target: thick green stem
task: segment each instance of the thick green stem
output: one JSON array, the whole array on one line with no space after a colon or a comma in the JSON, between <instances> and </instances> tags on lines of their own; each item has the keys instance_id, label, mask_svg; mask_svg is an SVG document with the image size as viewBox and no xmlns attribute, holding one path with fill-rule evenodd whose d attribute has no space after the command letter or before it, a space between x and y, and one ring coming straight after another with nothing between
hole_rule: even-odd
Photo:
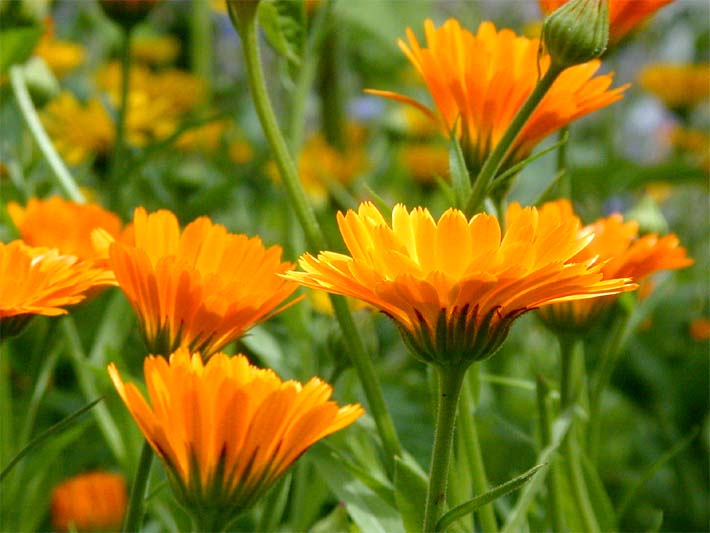
<instances>
[{"instance_id":1,"label":"thick green stem","mask_svg":"<svg viewBox=\"0 0 710 533\"><path fill-rule=\"evenodd\" d=\"M552 458L550 462L550 472L546 479L547 485L547 500L548 514L551 520L552 530L561 533L567 531L564 519L562 504L563 498L561 490L559 475L559 462ZM542 376L538 376L537 381L537 403L540 428L541 446L542 450L548 448L552 442L552 431L550 409L548 404L549 388Z\"/></svg>"},{"instance_id":2,"label":"thick green stem","mask_svg":"<svg viewBox=\"0 0 710 533\"><path fill-rule=\"evenodd\" d=\"M251 94L263 129L271 148L289 197L311 249L325 250L327 246L324 237L302 187L295 165L277 121L268 95L260 60L255 16L236 20L242 41ZM390 464L396 455L401 455L401 446L393 423L385 404L384 397L373 364L355 324L351 313L344 298L331 295L331 301L343 334L343 338L347 339L346 347L354 365L367 398L368 408L376 423Z\"/></svg>"},{"instance_id":3,"label":"thick green stem","mask_svg":"<svg viewBox=\"0 0 710 533\"><path fill-rule=\"evenodd\" d=\"M474 182L471 194L466 205L466 213L471 216L480 209L494 179L498 171L508 155L524 126L554 82L564 69L552 64L543 77L539 80L531 94L516 114L500 141L485 161L481 170Z\"/></svg>"},{"instance_id":4,"label":"thick green stem","mask_svg":"<svg viewBox=\"0 0 710 533\"><path fill-rule=\"evenodd\" d=\"M473 482L474 493L478 495L486 492L490 489L480 444L474 415L476 406L469 381L476 378L480 369L479 365L475 364L469 369L469 379L464 381L459 409L459 430L463 437ZM486 532L498 532L498 527L492 503L490 503L482 506L476 511L482 530Z\"/></svg>"},{"instance_id":5,"label":"thick green stem","mask_svg":"<svg viewBox=\"0 0 710 533\"><path fill-rule=\"evenodd\" d=\"M127 29L124 33L121 51L120 86L119 100L116 118L114 148L110 163L108 182L110 194L109 198L112 208L120 207L120 173L125 162L126 140L126 127L129 99L132 55L131 50L131 43L132 29Z\"/></svg>"},{"instance_id":6,"label":"thick green stem","mask_svg":"<svg viewBox=\"0 0 710 533\"><path fill-rule=\"evenodd\" d=\"M148 479L153 458L153 450L146 440L143 445L139 461L138 468L135 475L131 491L129 503L126 513L122 531L125 532L135 532L140 531L143 519L144 509L144 502Z\"/></svg>"},{"instance_id":7,"label":"thick green stem","mask_svg":"<svg viewBox=\"0 0 710 533\"><path fill-rule=\"evenodd\" d=\"M78 203L82 203L86 201L78 186L56 151L43 126L31 99L21 67L16 65L10 68L10 79L14 95L24 119L33 137L62 188L70 199Z\"/></svg>"},{"instance_id":8,"label":"thick green stem","mask_svg":"<svg viewBox=\"0 0 710 533\"><path fill-rule=\"evenodd\" d=\"M465 373L459 368L447 368L437 367L439 390L439 394L433 447L430 465L429 484L427 493L423 527L424 532L436 531L436 525L442 513L446 499L446 492L449 464L453 439L457 405Z\"/></svg>"},{"instance_id":9,"label":"thick green stem","mask_svg":"<svg viewBox=\"0 0 710 533\"><path fill-rule=\"evenodd\" d=\"M321 119L324 135L327 142L338 150L343 151L346 147L346 135L343 95L343 89L340 77L342 54L339 49L341 40L340 29L333 24L331 18L327 23L328 27L320 57L318 87L321 106Z\"/></svg>"},{"instance_id":10,"label":"thick green stem","mask_svg":"<svg viewBox=\"0 0 710 533\"><path fill-rule=\"evenodd\" d=\"M581 459L577 433L572 426L565 439L564 448L566 459L566 465L573 498L586 532L591 533L596 533L600 531L588 491L581 465ZM565 410L572 406L575 402L574 357L576 349L581 347L581 340L572 337L558 336L560 347L562 372L560 382L561 411Z\"/></svg>"}]
</instances>

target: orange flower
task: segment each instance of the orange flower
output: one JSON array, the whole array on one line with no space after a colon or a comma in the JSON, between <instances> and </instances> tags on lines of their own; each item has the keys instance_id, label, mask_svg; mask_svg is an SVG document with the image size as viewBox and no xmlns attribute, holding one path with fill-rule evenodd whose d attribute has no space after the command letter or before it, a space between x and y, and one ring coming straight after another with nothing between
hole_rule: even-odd
<instances>
[{"instance_id":1,"label":"orange flower","mask_svg":"<svg viewBox=\"0 0 710 533\"><path fill-rule=\"evenodd\" d=\"M223 226L214 224L206 217L197 218L181 232L176 216L165 209L148 215L144 208L136 208L133 223L121 241L112 242L109 249L109 260L117 281L138 315L148 349L152 353L168 355L181 345L201 352L206 358L229 342L243 334L247 329L280 311L274 309L296 289L296 285L277 276L292 267L292 263L282 263L280 246L265 248L260 239L231 234Z\"/></svg>"},{"instance_id":2,"label":"orange flower","mask_svg":"<svg viewBox=\"0 0 710 533\"><path fill-rule=\"evenodd\" d=\"M495 217L482 212L469 220L460 210L448 209L437 223L427 209L417 208L409 212L402 204L394 207L391 226L371 203L363 203L357 212L339 213L338 223L350 256L332 252L321 252L317 258L305 253L298 263L305 272L288 272L286 276L306 286L361 299L378 308L393 319L415 356L426 362L448 367L458 365L464 368L472 362L492 355L502 343L513 320L525 312L552 303L616 293L636 287L624 279L602 280L601 264L593 260L572 260L589 243L590 237L580 233L581 223L565 206L550 205L540 210L511 205L507 213L507 231L504 236Z\"/></svg>"},{"instance_id":3,"label":"orange flower","mask_svg":"<svg viewBox=\"0 0 710 533\"><path fill-rule=\"evenodd\" d=\"M127 494L125 482L121 475L107 472L92 472L79 475L63 482L53 490L51 503L53 527L59 531L93 531L102 530L107 531L118 530L122 523L127 503Z\"/></svg>"},{"instance_id":4,"label":"orange flower","mask_svg":"<svg viewBox=\"0 0 710 533\"><path fill-rule=\"evenodd\" d=\"M186 508L194 512L205 530L221 530L235 513L249 508L309 446L328 435L349 425L364 413L357 403L340 407L329 399L333 388L316 377L304 385L295 381L282 382L273 371L252 366L243 354L232 357L218 352L205 364L199 355L180 349L170 356L169 363L165 358L150 356L144 360L144 373L151 406L133 384L124 384L115 366L111 364L108 369L116 389L151 446L165 464L177 497Z\"/></svg>"},{"instance_id":5,"label":"orange flower","mask_svg":"<svg viewBox=\"0 0 710 533\"><path fill-rule=\"evenodd\" d=\"M710 98L710 63L698 64L672 64L656 63L644 67L639 76L639 82L642 87L656 96L670 109L684 112L703 102L707 102ZM707 143L703 146L707 150Z\"/></svg>"},{"instance_id":6,"label":"orange flower","mask_svg":"<svg viewBox=\"0 0 710 533\"><path fill-rule=\"evenodd\" d=\"M500 140L519 109L533 90L540 74L546 72L550 64L550 56L541 54L538 62L539 40L519 36L507 29L497 31L492 22L482 22L476 35L462 28L456 20L450 19L437 30L430 19L425 22L427 48L422 48L411 29L407 29L409 45L400 39L399 46L423 78L438 110L438 114L410 97L387 91L371 90L367 92L403 102L417 108L439 123L445 132L454 132L460 138L469 171L476 175L489 154ZM592 77L601 65L596 60L566 69L557 79L523 128L502 167L502 171L527 157L538 143L552 133L573 121L620 99L627 86L609 90L613 74Z\"/></svg>"},{"instance_id":7,"label":"orange flower","mask_svg":"<svg viewBox=\"0 0 710 533\"><path fill-rule=\"evenodd\" d=\"M710 318L699 318L692 321L690 325L690 329L691 337L696 341L701 342L710 340Z\"/></svg>"},{"instance_id":8,"label":"orange flower","mask_svg":"<svg viewBox=\"0 0 710 533\"><path fill-rule=\"evenodd\" d=\"M109 283L104 271L93 266L91 262L83 261L74 256L60 255L57 251L44 248L31 248L21 241L17 240L7 244L0 242L0 325L3 336L18 334L34 315L55 316L68 313L63 307L81 302L90 288Z\"/></svg>"},{"instance_id":9,"label":"orange flower","mask_svg":"<svg viewBox=\"0 0 710 533\"><path fill-rule=\"evenodd\" d=\"M79 204L56 196L46 200L31 198L24 208L14 202L9 203L7 209L24 242L32 246L41 246L58 249L61 254L73 255L85 260L93 260L99 257L92 244L91 232L99 227L116 239L121 231L121 221L118 216L96 204Z\"/></svg>"},{"instance_id":10,"label":"orange flower","mask_svg":"<svg viewBox=\"0 0 710 533\"><path fill-rule=\"evenodd\" d=\"M616 44L633 29L641 23L654 12L673 1L674 0L608 0L609 6L609 46ZM548 14L555 10L568 1L566 0L538 0L541 9L544 14Z\"/></svg>"},{"instance_id":11,"label":"orange flower","mask_svg":"<svg viewBox=\"0 0 710 533\"><path fill-rule=\"evenodd\" d=\"M661 237L655 234L638 237L638 224L634 221L624 222L621 214L614 214L597 221L585 229L594 235L591 243L574 258L578 261L585 261L597 257L603 263L602 273L605 280L617 278L629 278L638 283L651 274L660 270L683 268L693 264L693 260L687 257L685 249L679 245L678 238L672 234ZM554 329L564 332L584 333L603 315L616 300L614 296L592 300L568 302L539 309L539 314L545 323Z\"/></svg>"}]
</instances>

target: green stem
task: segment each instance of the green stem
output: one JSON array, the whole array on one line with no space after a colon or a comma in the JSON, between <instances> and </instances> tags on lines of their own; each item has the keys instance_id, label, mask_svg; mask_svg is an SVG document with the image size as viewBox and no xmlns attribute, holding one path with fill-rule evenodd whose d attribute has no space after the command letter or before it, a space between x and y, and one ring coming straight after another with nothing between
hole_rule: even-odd
<instances>
[{"instance_id":1,"label":"green stem","mask_svg":"<svg viewBox=\"0 0 710 533\"><path fill-rule=\"evenodd\" d=\"M581 465L581 459L577 433L572 426L565 439L564 444L567 471L573 498L586 532L595 533L600 531L588 491ZM575 403L574 376L574 357L576 349L581 347L581 340L572 337L558 336L560 347L562 372L560 382L561 411L565 411Z\"/></svg>"},{"instance_id":2,"label":"green stem","mask_svg":"<svg viewBox=\"0 0 710 533\"><path fill-rule=\"evenodd\" d=\"M129 99L132 55L131 46L132 28L124 31L121 51L120 84L119 100L116 118L114 148L110 164L108 179L110 196L109 200L113 208L120 206L119 184L123 181L119 175L125 162L126 140L126 127Z\"/></svg>"},{"instance_id":3,"label":"green stem","mask_svg":"<svg viewBox=\"0 0 710 533\"><path fill-rule=\"evenodd\" d=\"M203 81L206 91L207 102L209 99L209 95L211 91L210 83L212 78L212 63L213 59L211 5L204 0L192 0L191 5L190 32L190 60L192 71Z\"/></svg>"},{"instance_id":4,"label":"green stem","mask_svg":"<svg viewBox=\"0 0 710 533\"><path fill-rule=\"evenodd\" d=\"M16 65L10 68L10 79L14 95L24 119L37 144L62 188L70 199L78 203L82 203L86 201L76 182L56 151L43 126L31 99L21 67Z\"/></svg>"},{"instance_id":5,"label":"green stem","mask_svg":"<svg viewBox=\"0 0 710 533\"><path fill-rule=\"evenodd\" d=\"M604 392L610 383L613 372L617 365L621 356L623 346L627 338L631 313L627 312L623 317L617 320L609 342L605 347L601 355L596 376L593 382L590 398L590 409L588 433L588 440L589 456L592 462L596 463L598 457L601 426L601 400Z\"/></svg>"},{"instance_id":6,"label":"green stem","mask_svg":"<svg viewBox=\"0 0 710 533\"><path fill-rule=\"evenodd\" d=\"M242 41L249 84L252 96L263 130L272 150L290 200L311 249L324 250L328 247L311 206L302 187L295 165L277 121L268 95L261 65L255 17L247 17L236 20ZM346 347L354 365L367 398L368 408L376 423L385 449L391 463L396 455L401 455L401 446L393 423L385 404L384 397L373 364L355 324L351 313L344 298L331 295L331 301L344 338L348 340Z\"/></svg>"},{"instance_id":7,"label":"green stem","mask_svg":"<svg viewBox=\"0 0 710 533\"><path fill-rule=\"evenodd\" d=\"M552 530L558 532L566 532L567 530L564 519L562 504L563 498L561 490L559 464L553 457L550 462L550 472L546 479L547 483L547 498L548 514L551 519L552 525ZM544 450L552 444L552 431L550 409L548 404L549 388L542 376L538 376L537 381L537 403L540 427L541 446Z\"/></svg>"},{"instance_id":8,"label":"green stem","mask_svg":"<svg viewBox=\"0 0 710 533\"><path fill-rule=\"evenodd\" d=\"M343 152L346 148L344 103L343 98L343 89L340 77L340 65L343 55L339 49L341 40L340 29L333 24L331 16L327 23L328 28L320 56L318 88L321 106L321 119L324 136L328 144Z\"/></svg>"},{"instance_id":9,"label":"green stem","mask_svg":"<svg viewBox=\"0 0 710 533\"><path fill-rule=\"evenodd\" d=\"M563 141L569 133L569 124L558 131L558 141L559 147L557 150L557 156L556 161L557 173L560 177L558 182L559 194L560 198L566 198L570 199L572 195L570 174L567 169L568 163L567 161L568 143Z\"/></svg>"},{"instance_id":10,"label":"green stem","mask_svg":"<svg viewBox=\"0 0 710 533\"><path fill-rule=\"evenodd\" d=\"M426 500L423 528L424 532L436 531L436 525L442 513L446 499L446 491L449 465L455 422L457 405L465 373L459 368L450 368L436 367L439 386L438 392L439 396L433 447L430 465L429 483Z\"/></svg>"},{"instance_id":11,"label":"green stem","mask_svg":"<svg viewBox=\"0 0 710 533\"><path fill-rule=\"evenodd\" d=\"M553 63L536 85L533 91L516 114L500 141L485 161L482 168L473 185L473 189L466 205L466 213L470 216L479 210L499 169L505 160L519 134L530 117L552 85L564 69Z\"/></svg>"},{"instance_id":12,"label":"green stem","mask_svg":"<svg viewBox=\"0 0 710 533\"><path fill-rule=\"evenodd\" d=\"M474 494L483 494L490 489L475 421L475 412L476 406L469 381L465 381L462 388L461 401L459 408L459 430L463 437L467 456L473 480ZM493 506L490 502L482 506L476 511L482 530L486 532L498 532L498 527ZM479 365L474 364L469 370L468 380L477 379L480 368Z\"/></svg>"},{"instance_id":13,"label":"green stem","mask_svg":"<svg viewBox=\"0 0 710 533\"><path fill-rule=\"evenodd\" d=\"M125 532L135 532L140 531L143 519L144 509L144 502L148 480L153 458L153 450L147 441L145 441L142 448L138 466L131 490L129 504L127 509L122 531Z\"/></svg>"}]
</instances>

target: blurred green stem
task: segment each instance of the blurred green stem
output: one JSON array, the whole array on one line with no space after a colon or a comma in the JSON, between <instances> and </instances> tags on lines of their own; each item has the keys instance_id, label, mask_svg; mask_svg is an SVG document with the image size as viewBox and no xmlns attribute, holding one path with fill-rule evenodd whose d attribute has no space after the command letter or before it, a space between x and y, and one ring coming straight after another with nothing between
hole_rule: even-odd
<instances>
[{"instance_id":1,"label":"blurred green stem","mask_svg":"<svg viewBox=\"0 0 710 533\"><path fill-rule=\"evenodd\" d=\"M457 367L452 368L434 367L438 377L438 400L434 441L430 465L429 482L426 501L423 528L424 532L436 531L436 525L442 513L446 499L446 493L449 463L450 459L458 400L465 375L465 371Z\"/></svg>"},{"instance_id":2,"label":"blurred green stem","mask_svg":"<svg viewBox=\"0 0 710 533\"><path fill-rule=\"evenodd\" d=\"M557 174L559 177L558 183L559 197L571 199L572 190L571 189L571 179L567 167L568 163L567 158L568 148L568 144L565 140L569 133L569 124L558 131L558 142L559 146L557 150L556 166Z\"/></svg>"},{"instance_id":3,"label":"blurred green stem","mask_svg":"<svg viewBox=\"0 0 710 533\"><path fill-rule=\"evenodd\" d=\"M143 519L144 509L144 502L146 491L147 483L153 459L153 451L149 443L145 441L142 448L137 470L134 478L130 496L129 504L127 509L122 531L125 532L136 532L140 531Z\"/></svg>"},{"instance_id":4,"label":"blurred green stem","mask_svg":"<svg viewBox=\"0 0 710 533\"><path fill-rule=\"evenodd\" d=\"M551 520L552 530L556 532L566 532L567 530L564 519L564 515L562 505L563 497L561 491L559 475L559 464L553 456L550 461L550 471L546 479L547 483L547 498L548 514ZM550 409L548 404L549 388L543 377L538 375L537 380L537 404L540 428L541 444L542 449L548 448L552 442L552 431Z\"/></svg>"},{"instance_id":5,"label":"blurred green stem","mask_svg":"<svg viewBox=\"0 0 710 533\"><path fill-rule=\"evenodd\" d=\"M579 433L575 431L574 422L563 444L569 481L573 497L586 533L596 533L600 531L591 501L582 469L578 437ZM560 347L561 363L560 394L560 410L564 411L573 406L576 400L576 395L574 374L575 364L574 360L576 353L583 356L582 351L582 341L575 337L559 335L558 339Z\"/></svg>"},{"instance_id":6,"label":"blurred green stem","mask_svg":"<svg viewBox=\"0 0 710 533\"><path fill-rule=\"evenodd\" d=\"M212 8L209 3L204 0L192 0L191 5L190 30L190 61L193 72L197 75L204 84L206 91L206 101L209 101L209 96L211 92L212 67L213 59L212 26Z\"/></svg>"},{"instance_id":7,"label":"blurred green stem","mask_svg":"<svg viewBox=\"0 0 710 533\"><path fill-rule=\"evenodd\" d=\"M279 126L269 98L261 65L258 42L256 17L242 17L233 20L241 36L249 84L254 104L266 137L271 148L289 197L311 249L322 250L328 248L311 206L302 187L295 164ZM396 455L401 455L402 450L394 425L387 409L381 387L371 359L365 348L364 344L346 302L345 298L331 295L331 301L344 338L348 340L346 346L367 398L368 408L376 423L391 467Z\"/></svg>"},{"instance_id":8,"label":"blurred green stem","mask_svg":"<svg viewBox=\"0 0 710 533\"><path fill-rule=\"evenodd\" d=\"M119 192L120 172L125 162L126 140L126 125L128 108L132 58L131 45L132 29L125 29L121 48L120 87L119 99L115 127L114 148L110 163L108 179L109 189L109 201L114 209L120 206L120 196Z\"/></svg>"},{"instance_id":9,"label":"blurred green stem","mask_svg":"<svg viewBox=\"0 0 710 533\"><path fill-rule=\"evenodd\" d=\"M474 494L478 495L483 494L490 489L487 476L475 420L476 401L471 390L471 381L477 381L480 370L479 364L474 364L470 368L462 386L461 399L459 407L459 430L463 436L468 462L473 480ZM486 532L498 532L498 527L492 502L482 506L476 511L482 530Z\"/></svg>"},{"instance_id":10,"label":"blurred green stem","mask_svg":"<svg viewBox=\"0 0 710 533\"><path fill-rule=\"evenodd\" d=\"M328 16L326 23L327 28L320 56L318 87L321 106L321 119L324 136L328 144L340 151L346 150L346 133L342 77L340 64L344 55L341 49L341 40L340 30L333 22L333 18Z\"/></svg>"},{"instance_id":11,"label":"blurred green stem","mask_svg":"<svg viewBox=\"0 0 710 533\"><path fill-rule=\"evenodd\" d=\"M515 141L528 120L552 85L564 69L552 63L552 65L537 83L533 91L518 111L501 139L485 161L481 170L474 182L473 189L466 205L466 213L470 216L476 213L481 207L493 181L498 171L505 160Z\"/></svg>"},{"instance_id":12,"label":"blurred green stem","mask_svg":"<svg viewBox=\"0 0 710 533\"><path fill-rule=\"evenodd\" d=\"M10 77L13 93L20 109L22 115L33 137L62 188L70 199L78 203L85 203L85 199L73 177L64 164L60 156L56 151L43 126L35 108L29 93L21 66L16 65L10 68Z\"/></svg>"}]
</instances>

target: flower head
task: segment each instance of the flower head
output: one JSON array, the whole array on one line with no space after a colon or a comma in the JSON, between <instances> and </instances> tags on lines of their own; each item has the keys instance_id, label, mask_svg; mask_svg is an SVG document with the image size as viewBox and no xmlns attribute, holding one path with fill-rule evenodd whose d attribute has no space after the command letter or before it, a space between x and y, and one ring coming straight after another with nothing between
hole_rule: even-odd
<instances>
[{"instance_id":1,"label":"flower head","mask_svg":"<svg viewBox=\"0 0 710 533\"><path fill-rule=\"evenodd\" d=\"M64 481L53 489L51 504L53 527L58 531L112 531L120 528L127 505L127 493L125 481L121 475L107 472L96 471L79 475Z\"/></svg>"},{"instance_id":2,"label":"flower head","mask_svg":"<svg viewBox=\"0 0 710 533\"><path fill-rule=\"evenodd\" d=\"M608 0L609 6L609 46L617 43L632 30L657 10L673 1L674 0ZM538 0L541 9L543 13L548 14L554 11L567 2L569 0Z\"/></svg>"},{"instance_id":3,"label":"flower head","mask_svg":"<svg viewBox=\"0 0 710 533\"><path fill-rule=\"evenodd\" d=\"M68 313L64 307L78 303L84 299L87 291L93 287L109 284L110 280L103 269L97 268L91 263L70 255L62 255L56 250L29 247L21 241L17 240L7 244L0 242L0 326L3 335L13 335L18 333L34 315L55 316Z\"/></svg>"},{"instance_id":4,"label":"flower head","mask_svg":"<svg viewBox=\"0 0 710 533\"><path fill-rule=\"evenodd\" d=\"M584 229L593 235L593 239L589 245L575 256L575 261L586 261L596 257L603 265L601 271L604 280L619 278L629 278L638 284L655 271L683 268L692 264L693 260L687 257L685 249L679 245L678 239L673 233L663 237L653 234L638 237L638 223L631 221L624 222L622 215L617 213L599 220ZM555 330L580 334L588 330L609 308L616 300L615 295L591 300L566 302L541 308L538 312L543 321Z\"/></svg>"},{"instance_id":5,"label":"flower head","mask_svg":"<svg viewBox=\"0 0 710 533\"><path fill-rule=\"evenodd\" d=\"M247 329L278 312L276 308L296 289L297 285L277 276L292 267L291 263L281 263L281 248L277 246L265 248L260 239L229 233L224 226L214 224L206 217L198 218L181 231L176 216L165 209L149 214L141 207L134 212L133 224L122 241L113 242L109 249L109 261L118 283L138 315L149 352L167 355L182 345L201 352L206 358L226 344L243 334Z\"/></svg>"},{"instance_id":6,"label":"flower head","mask_svg":"<svg viewBox=\"0 0 710 533\"><path fill-rule=\"evenodd\" d=\"M702 102L710 100L710 63L693 65L673 64L654 64L646 66L642 71L639 77L639 82L642 87L656 96L670 109L682 111L693 107Z\"/></svg>"},{"instance_id":7,"label":"flower head","mask_svg":"<svg viewBox=\"0 0 710 533\"><path fill-rule=\"evenodd\" d=\"M536 85L539 73L545 73L551 64L548 54L540 55L538 68L539 40L518 36L509 29L497 30L491 22L483 22L475 35L461 27L455 19L449 19L438 30L430 19L425 24L427 48L421 46L411 29L407 29L409 44L399 40L399 46L423 78L435 104L437 113L411 98L396 93L370 90L368 92L403 102L416 107L440 124L443 130L457 135L461 142L469 171L476 176L489 154L501 139L516 114ZM553 84L522 130L503 165L503 170L528 156L536 145L547 136L573 121L620 99L626 86L610 90L613 74L592 77L601 65L597 59L565 70Z\"/></svg>"},{"instance_id":8,"label":"flower head","mask_svg":"<svg viewBox=\"0 0 710 533\"><path fill-rule=\"evenodd\" d=\"M178 499L205 522L223 527L225 517L250 507L309 446L328 435L349 425L364 413L358 404L341 407L329 399L333 388L316 377L304 384L293 381L282 382L273 371L254 367L241 355L230 357L220 352L204 363L199 355L180 349L168 359L150 356L144 360L144 372L150 403L149 405L133 384L124 384L114 364L109 365L109 372L117 390L145 437L166 466Z\"/></svg>"},{"instance_id":9,"label":"flower head","mask_svg":"<svg viewBox=\"0 0 710 533\"><path fill-rule=\"evenodd\" d=\"M18 229L24 242L31 246L41 246L58 249L61 254L73 255L85 260L95 260L98 255L92 243L91 232L99 227L115 238L121 231L121 220L117 215L93 203L81 204L55 196L48 199L31 198L25 207L13 202L8 203L8 212L13 222Z\"/></svg>"},{"instance_id":10,"label":"flower head","mask_svg":"<svg viewBox=\"0 0 710 533\"><path fill-rule=\"evenodd\" d=\"M540 210L511 205L507 213L507 230L503 236L496 217L481 213L468 220L461 211L449 209L436 222L427 209L417 208L410 211L400 204L393 209L391 225L371 203L363 203L357 212L339 213L338 223L350 256L332 252L321 252L317 258L305 253L298 263L305 272L289 272L286 276L306 286L361 299L381 310L395 321L412 352L423 361L443 366L466 365L492 355L502 343L513 320L525 312L551 303L612 294L634 288L626 279L602 280L601 265L593 259L572 260L588 244L590 237L580 231L581 223L567 208L551 205Z\"/></svg>"},{"instance_id":11,"label":"flower head","mask_svg":"<svg viewBox=\"0 0 710 533\"><path fill-rule=\"evenodd\" d=\"M70 42L56 39L54 33L54 22L50 17L45 20L45 31L35 49L34 53L43 59L52 72L58 77L63 76L83 63L85 59L85 49L80 45Z\"/></svg>"}]
</instances>

